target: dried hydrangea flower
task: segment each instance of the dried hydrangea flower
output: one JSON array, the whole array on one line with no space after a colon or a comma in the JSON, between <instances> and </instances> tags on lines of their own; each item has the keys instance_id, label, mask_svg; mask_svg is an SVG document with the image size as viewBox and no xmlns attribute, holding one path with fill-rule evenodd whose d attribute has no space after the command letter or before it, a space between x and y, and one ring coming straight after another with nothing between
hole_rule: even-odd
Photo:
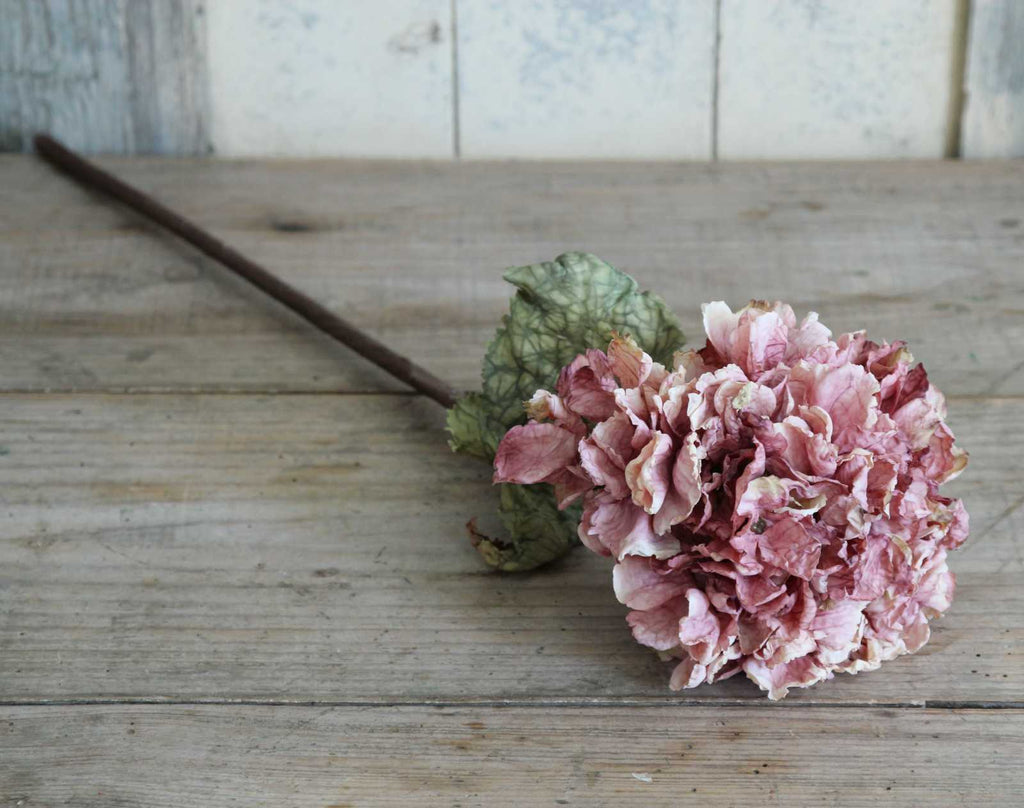
<instances>
[{"instance_id":1,"label":"dried hydrangea flower","mask_svg":"<svg viewBox=\"0 0 1024 808\"><path fill-rule=\"evenodd\" d=\"M799 324L790 306L756 301L735 314L722 302L704 305L705 348L676 355L671 371L653 360L628 337L615 337L606 352L590 349L562 369L554 392L539 390L526 405L530 421L507 431L495 456L495 482L551 483L560 508L583 500L579 537L591 551L615 557L614 587L637 641L679 661L670 681L673 688L688 688L743 672L774 699L833 676L836 671L858 672L919 648L929 639L929 620L949 608L955 583L945 557L968 537L968 518L962 502L939 495L939 486L961 472L968 461L945 422L945 401L901 342L874 344L861 331L833 339L813 312Z\"/></svg>"}]
</instances>

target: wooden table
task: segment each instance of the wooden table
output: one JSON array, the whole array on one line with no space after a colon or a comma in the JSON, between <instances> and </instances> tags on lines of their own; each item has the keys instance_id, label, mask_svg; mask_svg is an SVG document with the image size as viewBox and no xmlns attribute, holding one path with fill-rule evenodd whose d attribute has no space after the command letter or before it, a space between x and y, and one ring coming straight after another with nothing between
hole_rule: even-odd
<instances>
[{"instance_id":1,"label":"wooden table","mask_svg":"<svg viewBox=\"0 0 1024 808\"><path fill-rule=\"evenodd\" d=\"M907 338L949 400L951 425L972 456L968 472L950 487L971 510L973 537L952 559L958 598L922 653L771 702L740 678L676 695L667 688L670 667L633 642L610 586L609 562L583 551L530 576L490 573L466 540L465 520L494 510L488 469L447 451L441 412L180 244L67 182L28 156L0 159L0 805L521 805L884 805L1019 804L1024 783L1024 484L1024 163L670 165L102 160L460 388L475 386L482 350L508 300L501 269L587 248L629 271L678 311L691 341L700 341L699 304L710 299L783 298L841 332L864 326L877 338Z\"/></svg>"}]
</instances>

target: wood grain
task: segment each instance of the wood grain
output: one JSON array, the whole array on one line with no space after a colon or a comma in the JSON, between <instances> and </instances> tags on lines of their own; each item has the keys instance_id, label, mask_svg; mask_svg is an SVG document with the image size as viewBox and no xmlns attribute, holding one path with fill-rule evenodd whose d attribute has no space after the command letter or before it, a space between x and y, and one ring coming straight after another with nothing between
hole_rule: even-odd
<instances>
[{"instance_id":1,"label":"wood grain","mask_svg":"<svg viewBox=\"0 0 1024 808\"><path fill-rule=\"evenodd\" d=\"M963 155L968 158L1024 157L1024 51L1020 46L1024 33L1024 6L1013 0L975 0L972 4L966 83L966 102L963 125Z\"/></svg>"},{"instance_id":2,"label":"wood grain","mask_svg":"<svg viewBox=\"0 0 1024 808\"><path fill-rule=\"evenodd\" d=\"M744 708L466 708L311 708L98 706L61 709L30 707L0 709L0 789L11 805L134 805L188 807L232 804L309 806L418 805L503 806L742 805L758 804L836 806L947 806L969 801L1013 805L1024 787L1024 711L842 710L815 708L781 711Z\"/></svg>"},{"instance_id":3,"label":"wood grain","mask_svg":"<svg viewBox=\"0 0 1024 808\"><path fill-rule=\"evenodd\" d=\"M809 3L750 3L743 0L722 0L718 108L718 153L723 159L862 158L898 157L937 158L943 156L954 50L955 0L915 0L898 3L874 0L852 4L837 0Z\"/></svg>"},{"instance_id":4,"label":"wood grain","mask_svg":"<svg viewBox=\"0 0 1024 808\"><path fill-rule=\"evenodd\" d=\"M535 575L502 577L487 570L465 538L465 519L494 513L489 468L448 453L437 405L409 394L174 242L21 156L0 159L0 735L0 798L13 805L317 805L776 804L937 806L968 800L1011 805L1019 798L1024 720L1024 545L1020 423L1024 417L1023 164L782 165L314 163L112 160L106 164L184 211L337 310L460 385L473 386L482 349L508 300L500 268L586 247L622 265L665 296L696 340L702 300L778 296L819 312L838 331L866 325L875 337L907 337L949 399L951 425L973 459L949 491L968 504L974 535L950 562L958 577L957 599L923 651L857 677L844 676L775 704L739 678L679 695L667 690L669 667L633 641L611 589L608 561L581 550Z\"/></svg>"},{"instance_id":5,"label":"wood grain","mask_svg":"<svg viewBox=\"0 0 1024 808\"><path fill-rule=\"evenodd\" d=\"M349 162L104 161L107 166L186 213L307 292L460 388L477 387L480 358L511 293L499 276L505 266L550 259L568 249L587 249L634 273L643 286L657 290L680 315L691 343L700 340L700 302L720 298L738 306L752 297L788 299L801 313L814 308L837 333L865 326L874 338L906 338L944 392L955 394L1024 394L1024 289L1019 280L1024 251L1024 164L790 164L772 165L560 164L528 165ZM0 356L3 390L395 391L399 386L168 238L74 186L29 157L0 157Z\"/></svg>"},{"instance_id":6,"label":"wood grain","mask_svg":"<svg viewBox=\"0 0 1024 808\"><path fill-rule=\"evenodd\" d=\"M91 153L120 153L204 154L209 150L205 66L205 19L202 3L197 0L164 0L154 3L125 0L59 0L41 3L30 0L1 0L0 11L0 150L29 151L33 133L47 130L76 149Z\"/></svg>"},{"instance_id":7,"label":"wood grain","mask_svg":"<svg viewBox=\"0 0 1024 808\"><path fill-rule=\"evenodd\" d=\"M458 1L458 112L462 157L626 158L708 159L712 156L714 0L649 0L627 4L522 2L510 4L496 0Z\"/></svg>"},{"instance_id":8,"label":"wood grain","mask_svg":"<svg viewBox=\"0 0 1024 808\"><path fill-rule=\"evenodd\" d=\"M377 0L372 3L340 3L333 0L308 0L298 3L275 0L236 0L209 3L208 48L213 146L219 155L452 157L453 153L453 105L451 0Z\"/></svg>"},{"instance_id":9,"label":"wood grain","mask_svg":"<svg viewBox=\"0 0 1024 808\"><path fill-rule=\"evenodd\" d=\"M413 396L247 395L7 395L0 399L0 616L0 701L123 699L249 700L344 703L630 700L765 700L750 683L738 679L676 695L666 689L670 668L632 640L610 586L610 563L579 548L563 563L529 576L492 575L469 545L463 526L468 517L494 514L488 467L448 453L437 405ZM1024 699L1024 604L1018 581L1024 571L1024 536L1018 474L1023 403L1015 398L955 401L951 424L972 454L971 468L951 489L967 499L975 538L950 560L959 580L957 600L922 654L792 695L787 703L1023 703Z\"/></svg>"}]
</instances>

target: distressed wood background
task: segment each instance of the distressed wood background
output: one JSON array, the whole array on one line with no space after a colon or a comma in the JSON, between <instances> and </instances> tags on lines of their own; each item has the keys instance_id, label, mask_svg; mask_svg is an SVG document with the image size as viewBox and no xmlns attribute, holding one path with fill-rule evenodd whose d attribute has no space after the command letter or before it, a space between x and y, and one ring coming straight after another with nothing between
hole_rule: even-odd
<instances>
[{"instance_id":1,"label":"distressed wood background","mask_svg":"<svg viewBox=\"0 0 1024 808\"><path fill-rule=\"evenodd\" d=\"M519 0L374 0L0 0L0 149L27 150L32 132L45 128L87 152L246 156L374 156L448 158L554 157L687 159L996 157L1024 155L1024 5L1017 0L811 0L749 3L742 0Z\"/></svg>"},{"instance_id":2,"label":"distressed wood background","mask_svg":"<svg viewBox=\"0 0 1024 808\"><path fill-rule=\"evenodd\" d=\"M1020 470L1024 447L1024 161L699 164L572 162L304 161L102 158L103 164L185 213L333 309L462 388L476 388L482 352L509 300L500 269L585 246L630 271L679 313L690 345L701 343L700 301L780 296L801 312L815 309L836 333L865 326L875 339L905 337L949 402L950 422L972 463L948 489L970 508L972 537L950 560L958 597L922 652L770 702L742 677L679 694L666 689L671 667L633 641L609 582L610 562L579 548L553 567L523 576L500 576L487 570L465 536L465 520L495 511L487 465L449 453L439 406L407 391L194 252L64 179L32 156L0 155L0 617L0 806L307 806L808 805L844 808L1018 805L1024 789L1024 506Z\"/></svg>"}]
</instances>

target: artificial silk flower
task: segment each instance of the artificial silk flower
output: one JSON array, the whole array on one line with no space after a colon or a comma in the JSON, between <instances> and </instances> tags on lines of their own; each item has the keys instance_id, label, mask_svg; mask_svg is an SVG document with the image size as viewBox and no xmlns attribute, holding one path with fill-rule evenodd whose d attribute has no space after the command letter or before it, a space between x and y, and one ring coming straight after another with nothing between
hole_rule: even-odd
<instances>
[{"instance_id":1,"label":"artificial silk flower","mask_svg":"<svg viewBox=\"0 0 1024 808\"><path fill-rule=\"evenodd\" d=\"M856 673L920 648L929 638L929 621L949 608L955 584L946 556L967 538L968 518L962 503L939 494L940 485L962 472L968 459L945 422L945 402L902 342L875 344L862 331L834 338L813 312L799 322L787 304L756 301L736 312L720 301L703 306L706 346L669 357L657 326L641 340L628 324L606 323L610 337L599 348L584 338L576 356L547 371L547 383L520 393L525 404L516 423L495 422L500 435L493 457L495 482L501 483L506 522L520 529L509 541L477 537L484 553L497 567L564 551L570 542L557 540L571 524L588 550L613 558L612 584L637 641L677 661L670 683L677 690L743 673L775 699L844 671ZM653 301L661 323L672 322L670 341L681 337L660 301ZM527 330L518 330L523 341L544 353ZM505 332L517 330L514 318L506 318ZM540 528L537 545L526 531ZM533 519L522 519L522 508L532 509ZM544 309L542 295L531 301Z\"/></svg>"}]
</instances>

